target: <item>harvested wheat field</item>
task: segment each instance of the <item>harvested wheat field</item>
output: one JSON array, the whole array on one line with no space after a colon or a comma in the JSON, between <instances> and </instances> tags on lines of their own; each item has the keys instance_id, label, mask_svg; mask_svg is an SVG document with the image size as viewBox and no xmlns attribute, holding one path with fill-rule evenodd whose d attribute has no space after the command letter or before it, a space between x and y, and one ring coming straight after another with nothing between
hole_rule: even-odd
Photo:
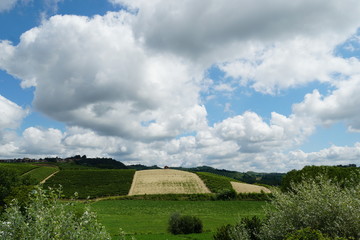
<instances>
[{"instance_id":1,"label":"harvested wheat field","mask_svg":"<svg viewBox=\"0 0 360 240\"><path fill-rule=\"evenodd\" d=\"M271 193L271 192L268 188L251 184L242 183L236 182L231 182L231 184L234 190L238 193L261 193L262 190L265 193Z\"/></svg>"},{"instance_id":2,"label":"harvested wheat field","mask_svg":"<svg viewBox=\"0 0 360 240\"><path fill-rule=\"evenodd\" d=\"M205 185L203 182L196 174L188 172L176 170L168 169L161 169L157 170L149 170L137 171L134 176L133 182L130 190L129 195L161 194L189 194L206 193L210 193L209 189Z\"/></svg>"}]
</instances>

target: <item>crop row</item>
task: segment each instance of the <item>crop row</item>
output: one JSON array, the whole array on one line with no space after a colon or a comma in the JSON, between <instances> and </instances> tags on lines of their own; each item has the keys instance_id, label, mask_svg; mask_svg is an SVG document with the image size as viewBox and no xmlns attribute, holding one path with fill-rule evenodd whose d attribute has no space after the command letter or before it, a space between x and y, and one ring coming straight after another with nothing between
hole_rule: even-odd
<instances>
[{"instance_id":1,"label":"crop row","mask_svg":"<svg viewBox=\"0 0 360 240\"><path fill-rule=\"evenodd\" d=\"M70 198L77 192L78 193L78 197L83 199L88 197L93 198L106 196L123 195L127 195L130 189L135 171L136 170L92 170L63 170L58 173L52 177L45 183L45 187L59 187L60 184L63 189L63 193L65 197Z\"/></svg>"},{"instance_id":2,"label":"crop row","mask_svg":"<svg viewBox=\"0 0 360 240\"><path fill-rule=\"evenodd\" d=\"M238 181L228 177L226 177L211 173L205 172L199 172L195 173L197 174L209 189L211 192L216 193L220 192L226 189L233 189L231 183L230 184L231 181L235 182Z\"/></svg>"},{"instance_id":3,"label":"crop row","mask_svg":"<svg viewBox=\"0 0 360 240\"><path fill-rule=\"evenodd\" d=\"M8 169L16 171L19 175L22 175L27 172L32 170L33 169L38 168L38 166L26 163L0 163L0 170L3 169Z\"/></svg>"}]
</instances>

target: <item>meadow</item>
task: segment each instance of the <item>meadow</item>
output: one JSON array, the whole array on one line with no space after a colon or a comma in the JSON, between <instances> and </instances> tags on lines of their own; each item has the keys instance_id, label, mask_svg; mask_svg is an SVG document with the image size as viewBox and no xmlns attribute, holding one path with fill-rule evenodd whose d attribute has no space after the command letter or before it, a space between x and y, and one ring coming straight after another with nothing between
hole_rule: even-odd
<instances>
[{"instance_id":1,"label":"meadow","mask_svg":"<svg viewBox=\"0 0 360 240\"><path fill-rule=\"evenodd\" d=\"M219 227L225 224L233 224L243 217L253 216L264 217L264 212L263 208L266 203L262 201L172 201L132 200L103 200L91 204L91 209L96 212L100 221L106 228L109 233L116 239L120 239L118 235L120 227L126 233L130 240L132 235L138 240L156 240L167 239L171 240L188 239L212 239L213 235ZM170 215L175 212L186 215L193 215L198 217L202 220L204 227L204 233L200 234L180 235L172 235L167 232L168 220Z\"/></svg>"}]
</instances>

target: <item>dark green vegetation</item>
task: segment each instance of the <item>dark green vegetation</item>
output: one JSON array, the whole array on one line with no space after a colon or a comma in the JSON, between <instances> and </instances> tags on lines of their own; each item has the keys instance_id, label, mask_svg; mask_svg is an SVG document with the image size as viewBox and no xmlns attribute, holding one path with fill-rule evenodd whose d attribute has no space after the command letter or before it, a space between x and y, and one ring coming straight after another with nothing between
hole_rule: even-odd
<instances>
[{"instance_id":1,"label":"dark green vegetation","mask_svg":"<svg viewBox=\"0 0 360 240\"><path fill-rule=\"evenodd\" d=\"M33 186L39 183L25 174L30 170L37 167L29 164L7 164L2 163L0 166L0 211L2 211L5 204L9 204L14 198L18 199L21 205L25 204L27 200L27 196L29 191L33 188ZM15 166L19 165L18 170Z\"/></svg>"},{"instance_id":2,"label":"dark green vegetation","mask_svg":"<svg viewBox=\"0 0 360 240\"><path fill-rule=\"evenodd\" d=\"M231 183L229 182L233 181L237 181L231 178L227 177L226 177L212 173L204 172L196 172L196 173L202 180L209 189L211 192L216 193L220 192L226 189L232 189Z\"/></svg>"},{"instance_id":3,"label":"dark green vegetation","mask_svg":"<svg viewBox=\"0 0 360 240\"><path fill-rule=\"evenodd\" d=\"M0 171L2 171L4 169L8 169L13 170L19 175L21 175L33 169L39 167L37 166L32 164L24 163L0 163Z\"/></svg>"},{"instance_id":4,"label":"dark green vegetation","mask_svg":"<svg viewBox=\"0 0 360 240\"><path fill-rule=\"evenodd\" d=\"M69 198L73 196L76 191L79 198L85 198L89 197L92 198L108 196L127 195L130 189L132 182L133 176L136 170L99 170L86 169L84 170L65 170L61 171L44 183L45 187L58 187L60 184L63 188L63 193L65 197Z\"/></svg>"},{"instance_id":5,"label":"dark green vegetation","mask_svg":"<svg viewBox=\"0 0 360 240\"><path fill-rule=\"evenodd\" d=\"M24 176L28 176L33 179L38 183L39 183L52 174L60 170L59 169L59 168L55 166L40 166L38 167L33 169L22 175Z\"/></svg>"},{"instance_id":6,"label":"dark green vegetation","mask_svg":"<svg viewBox=\"0 0 360 240\"><path fill-rule=\"evenodd\" d=\"M216 236L226 236L227 233L230 239L235 240L272 240L295 239L349 239L347 240L360 239L360 184L354 181L350 181L351 184L343 184L344 182L332 179L325 175L319 175L314 178L306 179L301 182L291 185L291 191L286 191L274 190L270 205L265 210L265 217L262 221L253 219L243 220L234 226L224 226L217 231Z\"/></svg>"},{"instance_id":7,"label":"dark green vegetation","mask_svg":"<svg viewBox=\"0 0 360 240\"><path fill-rule=\"evenodd\" d=\"M203 229L203 225L201 219L195 216L185 215L181 215L178 213L174 213L170 216L169 221L168 228L168 232L175 235L181 234L202 233Z\"/></svg>"},{"instance_id":8,"label":"dark green vegetation","mask_svg":"<svg viewBox=\"0 0 360 240\"><path fill-rule=\"evenodd\" d=\"M207 166L201 166L203 167L187 168L176 167L173 169L184 170L182 171L201 172L205 172L212 173L218 175L227 177L243 182L252 184L256 183L258 184L262 184L274 186L278 186L282 183L281 182L282 177L286 174L282 173L264 173L250 172L252 171L247 172L243 172L231 171L223 169L217 169Z\"/></svg>"},{"instance_id":9,"label":"dark green vegetation","mask_svg":"<svg viewBox=\"0 0 360 240\"><path fill-rule=\"evenodd\" d=\"M216 232L216 229L226 223L235 224L240 218L247 217L257 216L261 218L265 215L263 208L266 202L254 201L174 201L132 200L105 200L92 203L90 208L97 213L100 221L113 236L117 235L120 227L128 234L134 235L137 240L146 239L146 240L171 239L199 239L212 239L212 235ZM173 236L167 232L169 216L175 212L185 215L190 215L198 217L202 221L204 233L186 236L182 235Z\"/></svg>"},{"instance_id":10,"label":"dark green vegetation","mask_svg":"<svg viewBox=\"0 0 360 240\"><path fill-rule=\"evenodd\" d=\"M300 170L293 170L287 173L283 178L281 188L284 192L285 191L291 190L291 183L297 184L305 180L315 179L321 175L334 180L344 187L346 186L348 187L360 183L360 169L351 165L347 167L343 166L307 166Z\"/></svg>"}]
</instances>

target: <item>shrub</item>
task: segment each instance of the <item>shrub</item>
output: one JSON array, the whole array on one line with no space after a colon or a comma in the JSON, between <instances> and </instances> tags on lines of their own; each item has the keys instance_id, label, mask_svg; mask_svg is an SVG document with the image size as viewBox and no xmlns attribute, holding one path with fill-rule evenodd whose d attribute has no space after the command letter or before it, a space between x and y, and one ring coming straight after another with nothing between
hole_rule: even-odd
<instances>
[{"instance_id":1,"label":"shrub","mask_svg":"<svg viewBox=\"0 0 360 240\"><path fill-rule=\"evenodd\" d=\"M260 233L262 225L262 221L259 217L255 216L254 216L251 218L246 217L241 220L241 225L243 225L249 236L249 239L254 240L260 240Z\"/></svg>"},{"instance_id":2,"label":"shrub","mask_svg":"<svg viewBox=\"0 0 360 240\"><path fill-rule=\"evenodd\" d=\"M216 199L219 200L231 200L236 199L237 195L235 191L236 190L230 189L225 189L221 191L216 194Z\"/></svg>"},{"instance_id":3,"label":"shrub","mask_svg":"<svg viewBox=\"0 0 360 240\"><path fill-rule=\"evenodd\" d=\"M203 226L201 221L198 217L186 215L182 217L179 213L175 213L170 216L169 223L168 231L173 234L184 234L197 233L201 233L203 229Z\"/></svg>"},{"instance_id":4,"label":"shrub","mask_svg":"<svg viewBox=\"0 0 360 240\"><path fill-rule=\"evenodd\" d=\"M308 228L301 229L287 235L285 239L286 240L329 240L331 239L327 237L322 234L319 230L315 230L308 227Z\"/></svg>"},{"instance_id":5,"label":"shrub","mask_svg":"<svg viewBox=\"0 0 360 240\"><path fill-rule=\"evenodd\" d=\"M217 232L214 234L213 239L216 240L232 240L231 232L233 231L234 226L227 224L228 225L224 225L217 229Z\"/></svg>"},{"instance_id":6,"label":"shrub","mask_svg":"<svg viewBox=\"0 0 360 240\"><path fill-rule=\"evenodd\" d=\"M5 210L0 221L0 239L12 240L23 239L52 239L57 240L64 239L73 240L87 240L110 239L109 235L101 224L97 222L96 216L87 206L82 213L71 211L71 203L62 204L58 201L62 191L56 191L52 190L46 191L37 186L34 191L29 195L30 201L29 205L25 207L25 211L20 211L20 207L15 199Z\"/></svg>"},{"instance_id":7,"label":"shrub","mask_svg":"<svg viewBox=\"0 0 360 240\"><path fill-rule=\"evenodd\" d=\"M291 186L292 191L287 192L273 191L274 197L269 207L266 211L267 218L262 229L262 239L282 239L288 234L301 229L309 227L312 229L317 230L333 239L339 237L360 239L360 185L358 184L348 188L341 186L341 184L320 176L315 179L304 181L298 184Z\"/></svg>"}]
</instances>

